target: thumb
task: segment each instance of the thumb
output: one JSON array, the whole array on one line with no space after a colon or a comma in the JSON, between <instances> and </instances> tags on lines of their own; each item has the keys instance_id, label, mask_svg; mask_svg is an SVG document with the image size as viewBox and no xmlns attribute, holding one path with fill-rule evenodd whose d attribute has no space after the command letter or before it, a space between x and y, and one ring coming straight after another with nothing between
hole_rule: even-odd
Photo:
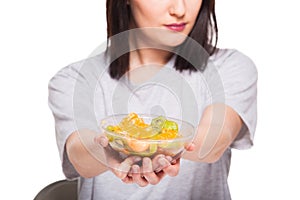
<instances>
[{"instance_id":1,"label":"thumb","mask_svg":"<svg viewBox=\"0 0 300 200\"><path fill-rule=\"evenodd\" d=\"M195 144L192 142L190 143L186 145L185 144L185 149L188 151L194 151L195 149Z\"/></svg>"},{"instance_id":2,"label":"thumb","mask_svg":"<svg viewBox=\"0 0 300 200\"><path fill-rule=\"evenodd\" d=\"M108 146L108 142L109 142L107 137L103 135L99 135L101 136L96 136L94 139L95 142L99 144L103 147L107 147Z\"/></svg>"}]
</instances>

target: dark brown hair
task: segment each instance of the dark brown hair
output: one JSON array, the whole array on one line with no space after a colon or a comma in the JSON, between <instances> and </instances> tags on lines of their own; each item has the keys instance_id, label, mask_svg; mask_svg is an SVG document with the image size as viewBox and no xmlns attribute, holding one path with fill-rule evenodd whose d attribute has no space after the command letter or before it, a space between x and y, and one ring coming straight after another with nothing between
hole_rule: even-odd
<instances>
[{"instance_id":1,"label":"dark brown hair","mask_svg":"<svg viewBox=\"0 0 300 200\"><path fill-rule=\"evenodd\" d=\"M218 31L215 10L215 0L203 0L201 7L194 26L189 35L192 39L199 43L210 56L215 52L218 38ZM107 36L108 39L122 32L129 30L130 8L127 3L127 0L106 0ZM106 52L112 58L114 58L109 67L110 76L115 79L121 78L129 69L129 43L124 40L128 35L124 38L113 37L115 38L109 41L110 43L109 47ZM208 57L203 57L202 61L200 61L200 66L194 67L191 63L187 61L196 56L194 52L200 52L190 48L189 41L187 40L176 49L176 53L181 55L182 51L186 55L185 59L179 55L176 57L175 66L176 70L182 71L184 70L195 71L199 70L204 71ZM116 58L116 52L121 49L125 52L120 56Z\"/></svg>"}]
</instances>

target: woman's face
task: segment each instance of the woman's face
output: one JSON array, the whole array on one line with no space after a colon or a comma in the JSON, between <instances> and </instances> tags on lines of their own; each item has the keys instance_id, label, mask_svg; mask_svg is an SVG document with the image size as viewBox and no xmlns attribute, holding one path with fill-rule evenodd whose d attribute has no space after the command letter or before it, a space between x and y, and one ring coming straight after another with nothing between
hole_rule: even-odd
<instances>
[{"instance_id":1,"label":"woman's face","mask_svg":"<svg viewBox=\"0 0 300 200\"><path fill-rule=\"evenodd\" d=\"M179 33L183 34L187 36L191 31L196 21L197 16L201 7L202 0L128 0L128 3L131 9L131 17L130 22L131 28L159 28L165 32L172 34L173 33ZM169 44L166 45L171 46L179 45L174 43L180 43L184 40Z\"/></svg>"}]
</instances>

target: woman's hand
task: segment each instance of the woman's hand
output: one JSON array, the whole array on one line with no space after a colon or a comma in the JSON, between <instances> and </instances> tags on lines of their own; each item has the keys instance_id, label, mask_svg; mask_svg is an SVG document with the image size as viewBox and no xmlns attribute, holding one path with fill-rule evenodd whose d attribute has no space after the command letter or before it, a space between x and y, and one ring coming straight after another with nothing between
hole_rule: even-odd
<instances>
[{"instance_id":1,"label":"woman's hand","mask_svg":"<svg viewBox=\"0 0 300 200\"><path fill-rule=\"evenodd\" d=\"M119 156L119 154L108 145L108 138L102 135L94 139L95 141L104 147L106 156L106 161L107 165L112 172L125 183L131 184L135 183L142 187L146 186L149 184L155 185L159 183L166 175L172 176L176 176L179 172L180 166L180 158L174 158L160 154L151 159L147 157L142 158L137 156L131 156L122 161L122 160ZM195 149L192 143L184 147L188 151L192 151ZM136 163L142 161L140 166Z\"/></svg>"},{"instance_id":2,"label":"woman's hand","mask_svg":"<svg viewBox=\"0 0 300 200\"><path fill-rule=\"evenodd\" d=\"M180 158L174 160L172 157L160 154L160 155L155 156L151 161L151 159L147 157L143 158L142 165L142 167L141 167L137 165L133 165L130 172L122 181L126 183L135 183L142 187L146 186L149 184L155 185L157 184L161 181L164 176L168 175L173 177L177 175L179 173L180 165ZM192 151L195 149L195 145L191 143L185 146L186 151ZM180 155L182 154L177 154Z\"/></svg>"},{"instance_id":3,"label":"woman's hand","mask_svg":"<svg viewBox=\"0 0 300 200\"><path fill-rule=\"evenodd\" d=\"M141 161L141 157L135 156L131 156L127 158L122 161L122 160L117 152L110 147L110 145L108 145L108 138L103 135L102 135L95 138L95 141L103 147L104 147L106 158L106 164L107 166L118 178L123 179L126 177L131 169L132 165L133 165L138 162Z\"/></svg>"},{"instance_id":4,"label":"woman's hand","mask_svg":"<svg viewBox=\"0 0 300 200\"><path fill-rule=\"evenodd\" d=\"M142 167L141 167L137 165L133 165L130 172L122 181L126 183L135 183L142 187L146 186L149 184L155 185L159 183L165 175L174 176L178 175L180 163L180 159L176 160L171 163L172 158L167 156L167 157L163 155L158 155L155 157L151 160L151 159L147 157L143 158L142 163Z\"/></svg>"}]
</instances>

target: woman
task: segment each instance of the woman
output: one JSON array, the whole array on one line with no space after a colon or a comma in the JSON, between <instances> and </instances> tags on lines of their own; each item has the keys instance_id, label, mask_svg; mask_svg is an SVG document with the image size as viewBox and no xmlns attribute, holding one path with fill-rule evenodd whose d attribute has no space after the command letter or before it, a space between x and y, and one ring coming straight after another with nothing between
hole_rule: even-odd
<instances>
[{"instance_id":1,"label":"woman","mask_svg":"<svg viewBox=\"0 0 300 200\"><path fill-rule=\"evenodd\" d=\"M252 61L247 57L238 51L217 49L213 41L217 42L217 26L214 9L214 0L146 0L107 0L107 22L109 43L106 52L73 64L63 69L52 78L49 84L49 104L55 118L57 140L64 172L67 178L80 178L79 199L214 199L231 199L227 182L232 148L244 149L249 148L252 144L256 123L256 91L257 71ZM142 160L138 157L132 157L122 162L105 160L106 156L101 146L106 147L108 139L97 135L97 125L99 120L109 115L127 112L150 113L185 119L198 127L193 143L186 149L190 151L184 154L183 158L172 162L163 155L152 160L148 158L143 159L141 168L134 163ZM154 171L153 166L160 166L161 171Z\"/></svg>"}]
</instances>

